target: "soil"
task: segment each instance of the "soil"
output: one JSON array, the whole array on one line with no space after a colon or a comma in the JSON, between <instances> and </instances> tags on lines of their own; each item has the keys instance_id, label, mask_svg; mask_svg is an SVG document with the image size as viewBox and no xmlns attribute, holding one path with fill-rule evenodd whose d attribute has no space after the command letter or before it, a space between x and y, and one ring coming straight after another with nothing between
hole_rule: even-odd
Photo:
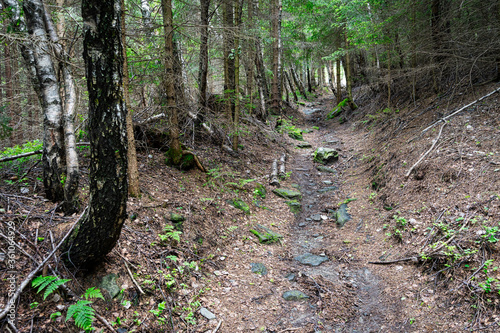
<instances>
[{"instance_id":1,"label":"soil","mask_svg":"<svg viewBox=\"0 0 500 333\"><path fill-rule=\"evenodd\" d=\"M210 143L210 137L201 137L192 147L209 171L208 176L198 170L180 171L164 165L164 154L157 150L143 151L139 157L142 197L129 199L129 216L117 245L102 264L89 271L78 271L52 259L51 268L62 278L73 279L66 285L78 295L100 283L103 277L111 273L117 274L120 294L116 299L96 300L92 307L120 332L419 332L498 331L499 286L497 233L500 220L500 107L495 95L455 116L444 128L434 148L409 176L404 176L438 136L440 124L422 134L422 130L437 120L444 105L450 111L475 99L428 100L397 109L377 108L374 103L355 111L344 111L342 121L324 119L335 103L329 95L287 111L288 125L311 131L302 135L312 148L295 148L299 141L274 130L274 123L264 124L247 117L243 119L242 149L236 158ZM5 185L0 194L2 233L6 235L7 221L16 221L16 243L34 258L17 253L18 284L50 250L77 216L65 217L41 196L40 170L35 167L28 176L27 185ZM20 331L45 332L78 332L72 320L65 322L65 310L77 300L61 290L60 296L44 299L29 286L21 296L17 311L17 325ZM281 181L281 188L300 190L302 210L294 215L284 199L273 194L268 178L273 159L279 159L282 153L287 153L286 178ZM320 172L311 154L319 147L335 148L340 158L329 166L336 173ZM250 231L258 223L284 236L274 244L261 244ZM296 258L306 252L329 259L318 266L302 265ZM333 214L345 202L352 219L340 229ZM308 298L294 301L286 301L282 294L292 290L302 291ZM250 215L230 204L238 197L250 206ZM1 290L6 290L7 266L3 260L0 264L2 277ZM261 183L268 190L265 198L256 197L255 183ZM268 272L264 275L251 272L252 264L263 264ZM163 228L166 224L181 232L178 240ZM180 224L171 222L171 213L181 214L186 220ZM3 168L2 175L6 180L15 176L14 169ZM100 320L95 319L94 328L109 331ZM64 314L52 321L49 316L58 309ZM202 315L207 308L216 318L208 319ZM1 293L0 304L5 307L7 293ZM483 87L476 98L485 94L492 87ZM21 187L28 187L29 194L20 194ZM333 186L338 189L324 192L318 190ZM1 249L7 249L6 240L1 238ZM165 309L153 314L164 301ZM82 189L83 199L87 186L84 182Z\"/></svg>"}]
</instances>

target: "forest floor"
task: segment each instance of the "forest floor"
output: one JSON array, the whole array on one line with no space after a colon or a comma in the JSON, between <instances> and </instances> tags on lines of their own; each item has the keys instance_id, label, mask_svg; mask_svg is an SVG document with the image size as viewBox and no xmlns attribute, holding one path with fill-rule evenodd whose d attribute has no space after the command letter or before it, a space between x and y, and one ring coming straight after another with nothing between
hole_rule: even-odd
<instances>
[{"instance_id":1,"label":"forest floor","mask_svg":"<svg viewBox=\"0 0 500 333\"><path fill-rule=\"evenodd\" d=\"M288 112L282 133L275 132L273 123L266 125L244 116L240 154L234 157L209 144L209 138L196 143L194 150L209 170L208 176L197 170L179 171L165 166L163 152L149 150L139 156L142 197L129 199L129 216L117 245L102 264L89 271L78 271L51 260L51 268L62 278L73 279L66 285L80 296L88 288L96 286L104 291L103 278L115 281L116 297L104 292L106 299L96 301L91 306L119 332L447 332L471 331L492 332L499 330L500 231L500 105L497 94L453 117L441 131L441 124L422 134L422 130L435 121L437 113L446 114L486 93L492 87L483 87L472 94L458 98L426 100L399 110L382 109L367 116L371 106L342 114L345 122L324 119L334 106L333 97L324 96ZM33 258L18 252L19 283L50 250L64 234L63 227L78 217L65 217L42 198L39 170L35 166L23 185L10 181L0 189L0 217L2 233L6 235L6 221L16 221L17 243ZM77 301L62 291L43 300L33 287L27 287L21 296L17 312L18 330L25 332L77 332L73 322L64 320L67 307ZM284 199L273 194L268 177L273 161L283 154L287 153L286 178L281 181L280 188L300 191L302 210L294 215ZM340 158L329 165L331 173L319 169L312 155L318 147L336 148ZM263 244L250 232L260 224L284 237L273 244ZM341 229L337 224L335 213L344 203L351 218ZM311 144L311 148L296 148L301 142L286 135L298 129L304 130L303 140ZM440 135L433 149L409 176L404 175ZM6 261L0 257L1 291L7 288ZM319 265L315 266L299 262L300 257L308 252ZM2 177L8 180L16 175L13 167L3 169ZM248 204L249 212L233 207L237 198ZM255 193L257 182L268 190L264 199ZM285 300L283 295L294 290L296 300ZM0 293L1 308L6 304L6 293ZM82 183L82 198L88 193L88 184ZM109 331L99 319L93 326ZM0 238L1 249L7 248L5 239Z\"/></svg>"}]
</instances>

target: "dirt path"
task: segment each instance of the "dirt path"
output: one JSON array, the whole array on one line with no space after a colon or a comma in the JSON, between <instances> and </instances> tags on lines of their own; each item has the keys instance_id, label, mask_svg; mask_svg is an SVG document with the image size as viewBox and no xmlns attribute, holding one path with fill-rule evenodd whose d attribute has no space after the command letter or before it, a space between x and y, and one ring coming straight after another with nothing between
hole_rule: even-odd
<instances>
[{"instance_id":1,"label":"dirt path","mask_svg":"<svg viewBox=\"0 0 500 333\"><path fill-rule=\"evenodd\" d=\"M319 115L326 106L322 101L304 106L306 118L304 128L315 128L312 132L305 134L303 139L313 146L308 149L294 149L286 165L292 172L291 178L283 183L282 187L291 189L298 188L302 194L302 211L293 217L283 199L269 193L266 202L269 209L267 218L257 217L285 236L282 245L262 245L255 241L236 241L232 246L232 253L221 253L220 259L225 262L225 270L216 273L216 281L220 287L211 289L201 300L217 316L209 326L214 327L222 320L221 332L394 332L409 331L402 328L409 321L403 316L399 299L401 295L394 286L389 287L373 266L369 268L368 259L376 258L362 251L370 251L373 236L363 229L363 218L357 215L355 210L351 211L352 219L343 229L338 229L332 217L331 208L338 207L339 201L349 198L354 191L350 186L346 174L348 154L352 157L356 148L363 140L362 134L351 133L347 128L335 130L329 127L316 128ZM338 169L335 173L319 172L316 164L312 160L312 151L321 146L337 148L341 155L340 161L330 167ZM311 254L321 261L329 259L317 266L301 263L296 259L305 254ZM288 291L301 291L309 298L301 300L286 301L283 296ZM269 272L264 275L252 273L250 268L256 264L263 264ZM257 222L250 216L249 223Z\"/></svg>"}]
</instances>

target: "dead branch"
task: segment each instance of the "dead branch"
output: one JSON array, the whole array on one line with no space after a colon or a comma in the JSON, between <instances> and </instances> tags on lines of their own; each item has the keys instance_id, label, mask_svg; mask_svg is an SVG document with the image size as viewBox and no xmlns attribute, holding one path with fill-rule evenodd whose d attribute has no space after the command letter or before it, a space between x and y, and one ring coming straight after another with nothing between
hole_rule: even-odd
<instances>
[{"instance_id":1,"label":"dead branch","mask_svg":"<svg viewBox=\"0 0 500 333\"><path fill-rule=\"evenodd\" d=\"M408 171L405 175L406 178L408 178L411 173L418 164L431 152L440 138L444 127L444 126L448 123L444 122L440 129L439 133L435 140L433 140L433 143L429 150L424 153L420 158Z\"/></svg>"},{"instance_id":2,"label":"dead branch","mask_svg":"<svg viewBox=\"0 0 500 333\"><path fill-rule=\"evenodd\" d=\"M42 150L34 150L36 151L29 152L11 156L9 157L5 157L0 159L0 163L14 160L25 157L34 156L32 155L42 154Z\"/></svg>"},{"instance_id":3,"label":"dead branch","mask_svg":"<svg viewBox=\"0 0 500 333\"><path fill-rule=\"evenodd\" d=\"M81 219L87 211L88 207L87 207L80 216L74 223L59 243L54 249L23 281L19 286L14 294L8 301L4 309L0 314L0 320L2 320L8 313L11 306L14 306L16 300L24 289L31 281L34 277L45 265L48 261L55 253L58 249L69 236L77 224Z\"/></svg>"},{"instance_id":4,"label":"dead branch","mask_svg":"<svg viewBox=\"0 0 500 333\"><path fill-rule=\"evenodd\" d=\"M390 261L382 261L368 262L369 264L386 265L392 264L400 262L410 261L414 262L418 262L418 258L416 257L410 257L406 258L403 258Z\"/></svg>"},{"instance_id":5,"label":"dead branch","mask_svg":"<svg viewBox=\"0 0 500 333\"><path fill-rule=\"evenodd\" d=\"M422 131L422 135L424 133L433 127L437 124L442 121L444 122L448 119L454 116L469 107L475 104L492 95L495 93L500 91L500 87L489 93L461 108L447 116L440 119L426 128Z\"/></svg>"},{"instance_id":6,"label":"dead branch","mask_svg":"<svg viewBox=\"0 0 500 333\"><path fill-rule=\"evenodd\" d=\"M136 286L141 294L145 294L144 292L133 276L132 272L131 272L129 267L128 266L127 262L124 258L124 261L127 271L133 282Z\"/></svg>"}]
</instances>

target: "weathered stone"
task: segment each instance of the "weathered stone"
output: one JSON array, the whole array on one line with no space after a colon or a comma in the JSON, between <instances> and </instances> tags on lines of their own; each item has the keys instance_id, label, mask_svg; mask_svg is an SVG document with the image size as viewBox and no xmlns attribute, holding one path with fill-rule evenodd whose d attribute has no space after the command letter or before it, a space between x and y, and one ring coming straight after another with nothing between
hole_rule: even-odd
<instances>
[{"instance_id":1,"label":"weathered stone","mask_svg":"<svg viewBox=\"0 0 500 333\"><path fill-rule=\"evenodd\" d=\"M335 214L337 226L340 228L342 228L345 224L347 222L351 220L351 217L347 211L347 204L343 203L340 207Z\"/></svg>"},{"instance_id":2,"label":"weathered stone","mask_svg":"<svg viewBox=\"0 0 500 333\"><path fill-rule=\"evenodd\" d=\"M286 275L285 278L290 281L295 281L296 277L297 276L293 273L290 273Z\"/></svg>"},{"instance_id":3,"label":"weathered stone","mask_svg":"<svg viewBox=\"0 0 500 333\"><path fill-rule=\"evenodd\" d=\"M318 167L317 165L317 170L323 172L331 173L335 174L338 172L335 169L327 167L320 165Z\"/></svg>"},{"instance_id":4,"label":"weathered stone","mask_svg":"<svg viewBox=\"0 0 500 333\"><path fill-rule=\"evenodd\" d=\"M256 274L262 275L263 276L267 275L268 272L267 269L264 264L260 263L251 263L251 271Z\"/></svg>"},{"instance_id":5,"label":"weathered stone","mask_svg":"<svg viewBox=\"0 0 500 333\"><path fill-rule=\"evenodd\" d=\"M311 218L312 220L317 222L321 221L321 215L319 214L315 214L311 216Z\"/></svg>"},{"instance_id":6,"label":"weathered stone","mask_svg":"<svg viewBox=\"0 0 500 333\"><path fill-rule=\"evenodd\" d=\"M282 296L285 300L290 301L297 301L305 299L307 299L309 296L298 290L289 290L291 291L284 292Z\"/></svg>"},{"instance_id":7,"label":"weathered stone","mask_svg":"<svg viewBox=\"0 0 500 333\"><path fill-rule=\"evenodd\" d=\"M185 221L185 217L182 215L177 213L171 212L169 215L168 220L173 222L176 223L181 223Z\"/></svg>"},{"instance_id":8,"label":"weathered stone","mask_svg":"<svg viewBox=\"0 0 500 333\"><path fill-rule=\"evenodd\" d=\"M326 187L318 190L319 193L325 193L330 191L334 191L338 189L338 187L334 186L328 186L330 187Z\"/></svg>"},{"instance_id":9,"label":"weathered stone","mask_svg":"<svg viewBox=\"0 0 500 333\"><path fill-rule=\"evenodd\" d=\"M265 187L261 184L260 183L256 183L255 188L253 192L255 195L261 197L263 199L267 198L266 197L267 191Z\"/></svg>"},{"instance_id":10,"label":"weathered stone","mask_svg":"<svg viewBox=\"0 0 500 333\"><path fill-rule=\"evenodd\" d=\"M237 199L229 200L228 203L230 204L234 207L241 210L246 214L250 214L250 209L247 203L246 203L242 200L238 198Z\"/></svg>"},{"instance_id":11,"label":"weathered stone","mask_svg":"<svg viewBox=\"0 0 500 333\"><path fill-rule=\"evenodd\" d=\"M289 201L284 202L289 206L290 210L293 214L297 214L301 212L302 208L302 207L301 203L296 200L293 200Z\"/></svg>"},{"instance_id":12,"label":"weathered stone","mask_svg":"<svg viewBox=\"0 0 500 333\"><path fill-rule=\"evenodd\" d=\"M305 265L315 266L319 266L321 264L326 261L328 261L328 257L324 256L322 256L314 255L310 253L306 253L296 257L294 259Z\"/></svg>"},{"instance_id":13,"label":"weathered stone","mask_svg":"<svg viewBox=\"0 0 500 333\"><path fill-rule=\"evenodd\" d=\"M301 197L301 193L298 191L286 189L278 188L273 190L273 193L280 197L287 199L300 199Z\"/></svg>"},{"instance_id":14,"label":"weathered stone","mask_svg":"<svg viewBox=\"0 0 500 333\"><path fill-rule=\"evenodd\" d=\"M199 311L202 316L209 320L215 319L216 318L215 314L214 314L204 307L201 307Z\"/></svg>"},{"instance_id":15,"label":"weathered stone","mask_svg":"<svg viewBox=\"0 0 500 333\"><path fill-rule=\"evenodd\" d=\"M266 227L259 224L256 224L254 228L249 231L256 236L257 236L260 242L268 244L276 242L283 238L282 234L277 233Z\"/></svg>"},{"instance_id":16,"label":"weathered stone","mask_svg":"<svg viewBox=\"0 0 500 333\"><path fill-rule=\"evenodd\" d=\"M304 149L311 148L312 148L312 145L310 143L306 142L300 142L296 144L296 148Z\"/></svg>"},{"instance_id":17,"label":"weathered stone","mask_svg":"<svg viewBox=\"0 0 500 333\"><path fill-rule=\"evenodd\" d=\"M332 185L333 183L333 182L329 180L326 180L322 182L326 185Z\"/></svg>"},{"instance_id":18,"label":"weathered stone","mask_svg":"<svg viewBox=\"0 0 500 333\"><path fill-rule=\"evenodd\" d=\"M313 158L314 161L322 164L327 164L332 163L338 160L338 153L335 149L322 147L318 147L314 153Z\"/></svg>"},{"instance_id":19,"label":"weathered stone","mask_svg":"<svg viewBox=\"0 0 500 333\"><path fill-rule=\"evenodd\" d=\"M120 288L117 283L118 275L117 275L113 273L107 275L103 277L101 282L98 287L102 290L105 290L110 298L111 299L115 298L120 292Z\"/></svg>"}]
</instances>

